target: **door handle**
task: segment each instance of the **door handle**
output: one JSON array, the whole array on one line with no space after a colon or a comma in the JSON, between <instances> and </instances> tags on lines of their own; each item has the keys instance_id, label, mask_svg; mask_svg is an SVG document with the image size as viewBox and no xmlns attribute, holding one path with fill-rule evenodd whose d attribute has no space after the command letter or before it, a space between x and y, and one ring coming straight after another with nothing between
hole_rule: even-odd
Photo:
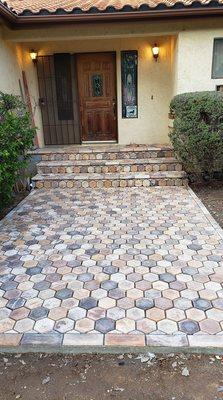
<instances>
[{"instance_id":1,"label":"door handle","mask_svg":"<svg viewBox=\"0 0 223 400\"><path fill-rule=\"evenodd\" d=\"M46 99L44 98L39 98L39 106L42 107L46 106Z\"/></svg>"}]
</instances>

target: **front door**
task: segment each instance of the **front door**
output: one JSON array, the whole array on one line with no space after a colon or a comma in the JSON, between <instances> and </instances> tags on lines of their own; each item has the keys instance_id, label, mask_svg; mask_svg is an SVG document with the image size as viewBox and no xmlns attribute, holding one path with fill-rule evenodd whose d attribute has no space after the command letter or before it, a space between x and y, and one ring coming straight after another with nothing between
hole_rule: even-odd
<instances>
[{"instance_id":1,"label":"front door","mask_svg":"<svg viewBox=\"0 0 223 400\"><path fill-rule=\"evenodd\" d=\"M116 103L116 72L115 53L89 53L87 54L78 54L77 59L78 85L79 94L82 141L112 141L117 140L117 126Z\"/></svg>"}]
</instances>

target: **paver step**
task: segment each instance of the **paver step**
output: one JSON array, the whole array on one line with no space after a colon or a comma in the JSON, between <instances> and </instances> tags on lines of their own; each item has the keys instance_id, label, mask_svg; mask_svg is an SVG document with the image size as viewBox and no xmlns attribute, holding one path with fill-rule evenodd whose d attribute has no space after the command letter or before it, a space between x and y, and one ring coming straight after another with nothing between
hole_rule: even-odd
<instances>
[{"instance_id":1,"label":"paver step","mask_svg":"<svg viewBox=\"0 0 223 400\"><path fill-rule=\"evenodd\" d=\"M33 181L35 188L68 187L90 187L94 188L99 187L124 187L157 186L182 186L187 184L186 174L182 171L164 171L162 172L157 172L147 173L143 172L129 173L125 172L121 173L111 173L103 174L91 173L85 174L81 173L77 174L42 174L44 175L37 174L33 179Z\"/></svg>"},{"instance_id":2,"label":"paver step","mask_svg":"<svg viewBox=\"0 0 223 400\"><path fill-rule=\"evenodd\" d=\"M127 159L145 159L152 158L173 157L173 150L171 146L165 146L131 145L127 146L117 145L109 145L103 146L104 145L87 146L74 146L70 146L50 147L46 147L42 149L35 150L32 154L38 154L41 158L42 161L51 161L80 160L104 160Z\"/></svg>"},{"instance_id":3,"label":"paver step","mask_svg":"<svg viewBox=\"0 0 223 400\"><path fill-rule=\"evenodd\" d=\"M109 160L84 160L76 161L78 160L63 161L42 161L38 164L37 168L38 174L52 174L50 173L58 174L77 173L75 174L84 173L105 173L138 172L147 172L170 171L182 171L182 167L180 163L173 157L163 158L133 159Z\"/></svg>"}]
</instances>

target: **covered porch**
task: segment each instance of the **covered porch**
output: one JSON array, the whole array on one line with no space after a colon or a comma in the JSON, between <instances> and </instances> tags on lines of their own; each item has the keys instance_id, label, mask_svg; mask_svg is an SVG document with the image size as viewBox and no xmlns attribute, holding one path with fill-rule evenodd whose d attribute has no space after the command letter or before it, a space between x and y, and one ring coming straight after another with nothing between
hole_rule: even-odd
<instances>
[{"instance_id":1,"label":"covered porch","mask_svg":"<svg viewBox=\"0 0 223 400\"><path fill-rule=\"evenodd\" d=\"M132 28L123 23L115 24L87 25L84 30L79 24L74 27L41 29L37 32L33 30L22 31L13 36L13 32L8 33L10 42L19 41L23 66L25 71L35 124L38 128L37 134L39 147L61 145L103 143L134 144L169 144L168 131L168 122L169 103L174 94L174 81L176 34L172 32L162 33L163 27L156 27L155 33L151 26L141 23L134 23ZM159 56L157 60L153 57L152 49L156 43L159 48ZM31 49L37 53L37 58L34 64L30 56Z\"/></svg>"}]
</instances>

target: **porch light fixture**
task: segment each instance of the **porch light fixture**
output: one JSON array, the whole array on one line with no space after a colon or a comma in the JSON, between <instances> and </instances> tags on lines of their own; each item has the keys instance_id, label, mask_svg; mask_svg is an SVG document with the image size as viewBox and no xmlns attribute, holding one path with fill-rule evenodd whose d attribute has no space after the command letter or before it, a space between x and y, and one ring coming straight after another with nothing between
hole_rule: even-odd
<instances>
[{"instance_id":1,"label":"porch light fixture","mask_svg":"<svg viewBox=\"0 0 223 400\"><path fill-rule=\"evenodd\" d=\"M38 63L37 62L38 53L33 49L31 49L30 54L30 56L34 64Z\"/></svg>"},{"instance_id":2,"label":"porch light fixture","mask_svg":"<svg viewBox=\"0 0 223 400\"><path fill-rule=\"evenodd\" d=\"M153 56L155 60L156 62L159 56L159 48L157 44L155 43L153 47L152 48L152 49Z\"/></svg>"}]
</instances>

